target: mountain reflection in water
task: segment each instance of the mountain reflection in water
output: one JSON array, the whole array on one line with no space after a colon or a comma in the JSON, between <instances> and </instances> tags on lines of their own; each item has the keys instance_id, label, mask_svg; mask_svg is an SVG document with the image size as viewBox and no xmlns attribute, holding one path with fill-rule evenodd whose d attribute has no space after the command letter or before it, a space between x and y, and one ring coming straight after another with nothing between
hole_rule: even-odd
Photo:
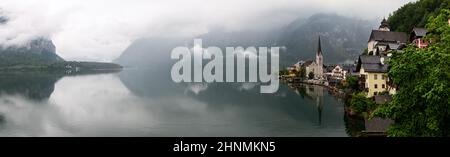
<instances>
[{"instance_id":1,"label":"mountain reflection in water","mask_svg":"<svg viewBox=\"0 0 450 157\"><path fill-rule=\"evenodd\" d=\"M71 76L63 76L48 74L14 75L1 75L0 82L0 136L178 136L312 136L348 136L345 130L343 105L326 91L323 87L315 86L304 86L294 89L282 84L279 91L273 94L259 94L259 84L253 83L173 83L166 69L127 69L119 73Z\"/></svg>"}]
</instances>

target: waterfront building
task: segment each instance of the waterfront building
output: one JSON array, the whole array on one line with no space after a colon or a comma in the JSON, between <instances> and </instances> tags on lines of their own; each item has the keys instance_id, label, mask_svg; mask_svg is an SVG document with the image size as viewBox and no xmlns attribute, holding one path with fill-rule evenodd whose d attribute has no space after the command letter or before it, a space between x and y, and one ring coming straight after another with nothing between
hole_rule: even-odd
<instances>
[{"instance_id":1,"label":"waterfront building","mask_svg":"<svg viewBox=\"0 0 450 157\"><path fill-rule=\"evenodd\" d=\"M411 33L410 38L411 43L413 43L416 47L421 48L427 48L429 43L428 41L423 39L426 35L428 33L427 29L423 28L414 28Z\"/></svg>"},{"instance_id":2,"label":"waterfront building","mask_svg":"<svg viewBox=\"0 0 450 157\"><path fill-rule=\"evenodd\" d=\"M376 30L372 30L370 37L368 41L368 45L367 49L369 54L375 55L378 56L382 55L386 56L388 51L393 50L397 50L401 49L406 46L406 45L408 41L408 36L406 33L402 32L398 32L390 31L390 28L388 23L386 19L383 19L378 29Z\"/></svg>"},{"instance_id":3,"label":"waterfront building","mask_svg":"<svg viewBox=\"0 0 450 157\"><path fill-rule=\"evenodd\" d=\"M391 84L389 79L387 75L388 69L388 65L384 63L388 58L384 56L379 56L361 55L358 60L358 63L356 69L359 73L360 87L363 87L363 91L366 92L368 97L372 97L381 93L385 93L386 92L390 94L395 94L396 88Z\"/></svg>"}]
</instances>

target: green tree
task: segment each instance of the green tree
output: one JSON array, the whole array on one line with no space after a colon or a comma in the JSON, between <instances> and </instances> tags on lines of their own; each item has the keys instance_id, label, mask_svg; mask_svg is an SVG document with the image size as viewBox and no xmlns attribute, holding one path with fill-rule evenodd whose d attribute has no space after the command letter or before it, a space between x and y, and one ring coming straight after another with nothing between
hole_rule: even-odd
<instances>
[{"instance_id":1,"label":"green tree","mask_svg":"<svg viewBox=\"0 0 450 157\"><path fill-rule=\"evenodd\" d=\"M394 97L392 102L377 109L375 113L376 116L386 117L394 120L395 122L388 130L388 136L450 136L450 55L450 27L447 22L450 17L450 10L442 10L439 15L430 18L427 27L430 33L427 38L432 38L434 42L426 49L417 49L411 45L402 53L394 53L389 62L391 68L389 72L389 76L392 80L400 89Z\"/></svg>"},{"instance_id":2,"label":"green tree","mask_svg":"<svg viewBox=\"0 0 450 157\"><path fill-rule=\"evenodd\" d=\"M302 79L305 79L306 77L306 68L302 66L300 69L299 74L298 76Z\"/></svg>"},{"instance_id":3,"label":"green tree","mask_svg":"<svg viewBox=\"0 0 450 157\"><path fill-rule=\"evenodd\" d=\"M347 76L346 79L346 83L344 87L353 91L357 91L359 90L358 77L356 76Z\"/></svg>"},{"instance_id":4,"label":"green tree","mask_svg":"<svg viewBox=\"0 0 450 157\"><path fill-rule=\"evenodd\" d=\"M375 105L372 99L371 98L367 98L367 96L365 93L361 92L352 94L350 102L350 108L354 110L354 111L358 113L362 113L370 111L374 109L375 107Z\"/></svg>"},{"instance_id":5,"label":"green tree","mask_svg":"<svg viewBox=\"0 0 450 157\"><path fill-rule=\"evenodd\" d=\"M369 55L368 48L364 49L364 50L362 54L363 55Z\"/></svg>"},{"instance_id":6,"label":"green tree","mask_svg":"<svg viewBox=\"0 0 450 157\"><path fill-rule=\"evenodd\" d=\"M309 80L310 79L314 79L314 72L311 71L308 75Z\"/></svg>"},{"instance_id":7,"label":"green tree","mask_svg":"<svg viewBox=\"0 0 450 157\"><path fill-rule=\"evenodd\" d=\"M450 0L419 0L421 1L413 2L409 3L403 6L393 13L388 19L388 21L391 27L391 30L396 31L407 32L411 32L414 27L425 27L429 18L438 14L440 10L445 9L450 9Z\"/></svg>"},{"instance_id":8,"label":"green tree","mask_svg":"<svg viewBox=\"0 0 450 157\"><path fill-rule=\"evenodd\" d=\"M279 75L288 75L288 73L289 73L287 69L284 68L279 71Z\"/></svg>"}]
</instances>

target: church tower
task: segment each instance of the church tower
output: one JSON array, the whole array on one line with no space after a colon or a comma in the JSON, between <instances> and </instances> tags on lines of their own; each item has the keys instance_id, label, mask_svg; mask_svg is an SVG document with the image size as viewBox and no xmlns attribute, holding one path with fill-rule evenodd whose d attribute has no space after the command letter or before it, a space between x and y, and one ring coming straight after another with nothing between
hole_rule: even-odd
<instances>
[{"instance_id":1,"label":"church tower","mask_svg":"<svg viewBox=\"0 0 450 157\"><path fill-rule=\"evenodd\" d=\"M380 31L390 31L390 28L388 23L386 19L384 17L379 28Z\"/></svg>"},{"instance_id":2,"label":"church tower","mask_svg":"<svg viewBox=\"0 0 450 157\"><path fill-rule=\"evenodd\" d=\"M316 71L314 72L316 79L322 79L323 77L323 56L321 46L321 40L319 35L318 44L318 49L316 55L316 65L317 67L313 69L316 69Z\"/></svg>"}]
</instances>

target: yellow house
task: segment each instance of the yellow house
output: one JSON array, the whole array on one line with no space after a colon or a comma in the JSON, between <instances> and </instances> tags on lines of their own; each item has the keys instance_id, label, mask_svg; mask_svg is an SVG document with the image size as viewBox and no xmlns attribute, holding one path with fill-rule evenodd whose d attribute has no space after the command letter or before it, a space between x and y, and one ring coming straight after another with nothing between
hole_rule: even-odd
<instances>
[{"instance_id":1,"label":"yellow house","mask_svg":"<svg viewBox=\"0 0 450 157\"><path fill-rule=\"evenodd\" d=\"M293 65L287 68L288 74L284 77L288 77L292 78L296 77L299 70L300 69L298 65L296 64Z\"/></svg>"},{"instance_id":2,"label":"yellow house","mask_svg":"<svg viewBox=\"0 0 450 157\"><path fill-rule=\"evenodd\" d=\"M387 76L388 69L388 65L383 62L386 60L386 57L378 56L367 56L363 55L359 57L358 62L357 69L355 70L359 71L360 80L361 86L365 87L364 88L365 93L366 92L368 97L372 97L381 93L385 92L389 92L389 94L395 94L396 90L395 88L389 85L389 79Z\"/></svg>"}]
</instances>

